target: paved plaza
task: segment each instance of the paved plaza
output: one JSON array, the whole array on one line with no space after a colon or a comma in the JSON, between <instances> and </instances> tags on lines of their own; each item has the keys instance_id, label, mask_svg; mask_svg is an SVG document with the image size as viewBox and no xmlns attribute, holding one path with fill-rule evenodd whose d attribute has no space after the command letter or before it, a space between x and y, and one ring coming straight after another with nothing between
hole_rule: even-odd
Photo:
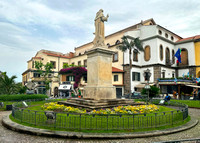
<instances>
[{"instance_id":1,"label":"paved plaza","mask_svg":"<svg viewBox=\"0 0 200 143\"><path fill-rule=\"evenodd\" d=\"M4 127L0 124L0 142L3 143L30 143L28 142L35 143L41 143L45 142L52 143L50 142L61 143L68 143L73 142L78 143L91 142L98 142L102 143L106 142L111 143L111 142L116 143L131 143L129 142L138 143L142 143L157 142L161 141L178 140L196 138L200 138L200 133L199 135L200 128L200 124L199 124L195 127L189 130L188 130L178 133L167 135L155 137L143 138L128 139L108 140L88 140L70 139L58 138L44 137L31 135L23 134L9 130ZM189 112L192 118L195 118L199 120L200 122L200 110L196 109L191 109L190 107ZM12 113L9 111L1 111L0 114L0 119L1 121L3 116Z\"/></svg>"}]
</instances>

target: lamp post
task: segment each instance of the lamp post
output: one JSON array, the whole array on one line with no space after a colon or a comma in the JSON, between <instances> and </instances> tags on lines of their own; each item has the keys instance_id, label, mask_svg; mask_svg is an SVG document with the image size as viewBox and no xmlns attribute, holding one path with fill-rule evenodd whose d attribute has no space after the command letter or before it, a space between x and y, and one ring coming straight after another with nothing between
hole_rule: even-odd
<instances>
[{"instance_id":1,"label":"lamp post","mask_svg":"<svg viewBox=\"0 0 200 143\"><path fill-rule=\"evenodd\" d=\"M146 70L145 70L143 74L145 81L147 81L147 83L144 88L147 90L148 100L147 104L149 101L149 93L150 87L149 82L151 75L150 70L148 69Z\"/></svg>"}]
</instances>

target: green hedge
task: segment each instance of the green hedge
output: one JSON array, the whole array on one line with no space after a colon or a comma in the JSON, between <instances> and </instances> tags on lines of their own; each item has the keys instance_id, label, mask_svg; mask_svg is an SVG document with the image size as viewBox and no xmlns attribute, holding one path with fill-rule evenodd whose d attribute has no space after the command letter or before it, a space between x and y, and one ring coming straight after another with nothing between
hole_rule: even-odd
<instances>
[{"instance_id":1,"label":"green hedge","mask_svg":"<svg viewBox=\"0 0 200 143\"><path fill-rule=\"evenodd\" d=\"M47 95L39 94L33 94L29 95L23 94L17 94L15 95L0 95L0 101L21 101L31 99L40 99L43 100L41 99L45 100L43 99L47 98L49 97Z\"/></svg>"}]
</instances>

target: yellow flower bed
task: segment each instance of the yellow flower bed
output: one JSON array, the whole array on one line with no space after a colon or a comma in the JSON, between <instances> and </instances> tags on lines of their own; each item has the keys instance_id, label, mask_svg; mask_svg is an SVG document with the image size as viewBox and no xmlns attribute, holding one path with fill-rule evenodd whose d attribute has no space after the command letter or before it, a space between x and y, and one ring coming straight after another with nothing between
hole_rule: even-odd
<instances>
[{"instance_id":1,"label":"yellow flower bed","mask_svg":"<svg viewBox=\"0 0 200 143\"><path fill-rule=\"evenodd\" d=\"M60 111L65 112L76 113L80 113L97 114L128 114L151 113L157 111L159 111L159 107L153 104L149 105L130 106L121 106L115 107L111 109L107 108L106 109L94 110L90 112L88 112L84 109L75 108L70 106L66 106L58 104L56 103L58 102L51 102L50 103L46 103L41 107L42 109L43 110Z\"/></svg>"},{"instance_id":2,"label":"yellow flower bed","mask_svg":"<svg viewBox=\"0 0 200 143\"><path fill-rule=\"evenodd\" d=\"M75 108L70 106L66 106L58 104L56 103L58 102L51 102L49 103L45 103L42 107L41 105L42 110L46 110L57 111L67 112L74 113L86 113L86 112L85 108L84 110L78 109L80 108Z\"/></svg>"},{"instance_id":3,"label":"yellow flower bed","mask_svg":"<svg viewBox=\"0 0 200 143\"><path fill-rule=\"evenodd\" d=\"M107 109L103 110L105 109L98 110L94 110L90 113L95 114L135 114L142 113L140 114L145 113L151 113L157 111L159 111L159 107L153 104L149 105L145 105L133 106L121 106L115 107L111 109Z\"/></svg>"}]
</instances>

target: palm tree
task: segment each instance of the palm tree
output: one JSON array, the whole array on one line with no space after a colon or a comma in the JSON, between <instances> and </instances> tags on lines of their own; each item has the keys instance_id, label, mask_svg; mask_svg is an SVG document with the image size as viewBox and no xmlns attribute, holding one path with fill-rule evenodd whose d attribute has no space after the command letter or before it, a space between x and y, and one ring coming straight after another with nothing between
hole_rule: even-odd
<instances>
[{"instance_id":1,"label":"palm tree","mask_svg":"<svg viewBox=\"0 0 200 143\"><path fill-rule=\"evenodd\" d=\"M122 43L116 48L120 49L122 52L126 52L124 51L129 50L129 64L130 62L129 67L130 73L131 75L132 63L132 58L131 60L132 51L139 53L139 51L144 51L141 41L140 42L139 38L136 38L132 40L131 39L129 43L129 41L127 37L128 36L124 36L120 39L122 39ZM130 85L129 98L131 98L131 87Z\"/></svg>"},{"instance_id":2,"label":"palm tree","mask_svg":"<svg viewBox=\"0 0 200 143\"><path fill-rule=\"evenodd\" d=\"M6 72L5 72L1 74L0 79L0 86L1 94L13 94L16 90L16 85L14 79L18 77L14 76L12 76L9 78L6 74Z\"/></svg>"}]
</instances>

